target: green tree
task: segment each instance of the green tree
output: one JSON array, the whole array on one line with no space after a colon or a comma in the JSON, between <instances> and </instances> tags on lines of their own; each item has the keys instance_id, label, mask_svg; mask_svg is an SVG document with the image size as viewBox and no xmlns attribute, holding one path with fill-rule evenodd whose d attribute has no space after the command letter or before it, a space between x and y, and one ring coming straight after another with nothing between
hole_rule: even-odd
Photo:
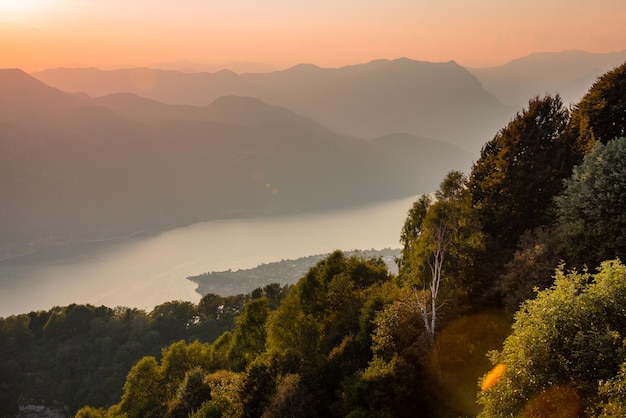
<instances>
[{"instance_id":1,"label":"green tree","mask_svg":"<svg viewBox=\"0 0 626 418\"><path fill-rule=\"evenodd\" d=\"M421 313L414 302L414 297L410 292L406 291L393 302L388 304L378 312L372 322L375 326L371 336L372 341L371 348L375 356L388 361L396 355L413 360L420 360L429 349L425 336L422 322Z\"/></svg>"},{"instance_id":2,"label":"green tree","mask_svg":"<svg viewBox=\"0 0 626 418\"><path fill-rule=\"evenodd\" d=\"M265 350L266 340L267 336L266 323L270 312L267 298L252 299L245 305L243 313L237 320L232 343L229 354L229 360L232 366L235 371L241 371L260 354Z\"/></svg>"},{"instance_id":3,"label":"green tree","mask_svg":"<svg viewBox=\"0 0 626 418\"><path fill-rule=\"evenodd\" d=\"M203 297L198 304L197 309L200 321L197 325L198 330L198 334L202 336L204 340L211 342L215 340L226 331L232 331L235 327L235 323L236 319L241 313L245 304L249 298L247 295L237 295L225 297L210 293Z\"/></svg>"},{"instance_id":4,"label":"green tree","mask_svg":"<svg viewBox=\"0 0 626 418\"><path fill-rule=\"evenodd\" d=\"M279 380L275 394L270 400L268 407L262 416L264 418L288 418L286 417L297 418L310 416L311 412L307 406L310 405L311 401L302 390L301 385L302 377L298 374L287 374Z\"/></svg>"},{"instance_id":5,"label":"green tree","mask_svg":"<svg viewBox=\"0 0 626 418\"><path fill-rule=\"evenodd\" d=\"M199 367L195 367L187 371L183 380L176 391L175 395L168 405L168 417L175 418L187 418L189 414L200 408L205 401L210 401L211 397L211 389L209 383L204 379L206 371Z\"/></svg>"},{"instance_id":6,"label":"green tree","mask_svg":"<svg viewBox=\"0 0 626 418\"><path fill-rule=\"evenodd\" d=\"M269 348L281 351L293 351L299 354L306 364L317 367L326 355L350 333L358 333L361 326L360 320L362 307L366 300L367 289L384 283L390 279L385 263L379 259L366 260L357 256L347 257L340 251L335 251L310 269L305 275L289 292L277 310L273 313L269 322Z\"/></svg>"},{"instance_id":7,"label":"green tree","mask_svg":"<svg viewBox=\"0 0 626 418\"><path fill-rule=\"evenodd\" d=\"M156 417L161 416L165 406L165 393L159 366L156 359L151 356L143 357L137 364L135 364L128 374L119 408L120 412L125 414L129 418Z\"/></svg>"},{"instance_id":8,"label":"green tree","mask_svg":"<svg viewBox=\"0 0 626 418\"><path fill-rule=\"evenodd\" d=\"M575 167L572 177L565 182L565 190L556 200L558 207L559 221L564 252L568 262L578 266L585 264L590 268L594 268L603 260L619 257L626 259L626 196L626 138L618 138L605 145L601 143L596 144L580 166Z\"/></svg>"},{"instance_id":9,"label":"green tree","mask_svg":"<svg viewBox=\"0 0 626 418\"><path fill-rule=\"evenodd\" d=\"M566 274L561 267L556 271L554 286L538 293L536 298L525 303L515 317L511 335L505 340L502 350L493 354L492 362L497 365L498 374L487 375L483 381L483 391L478 401L485 406L481 416L488 417L534 416L533 411L554 407L571 408L568 416L593 415L593 410L598 408L601 399L598 392L599 383L612 379L620 373L620 367L626 358L624 343L626 335L626 320L623 312L626 305L626 267L618 261L606 261L596 274L570 272Z\"/></svg>"},{"instance_id":10,"label":"green tree","mask_svg":"<svg viewBox=\"0 0 626 418\"><path fill-rule=\"evenodd\" d=\"M496 289L502 296L503 307L512 316L518 309L523 301L534 298L536 293L535 289L542 290L551 286L553 282L552 274L561 260L559 252L560 239L555 229L541 229L536 231L528 231L521 236L519 247L512 259L504 267L504 272L500 277Z\"/></svg>"},{"instance_id":11,"label":"green tree","mask_svg":"<svg viewBox=\"0 0 626 418\"><path fill-rule=\"evenodd\" d=\"M602 75L592 86L588 92L574 108L566 132L569 141L576 144L582 158L591 148L598 141L605 144L614 139L626 136L626 62L620 66Z\"/></svg>"},{"instance_id":12,"label":"green tree","mask_svg":"<svg viewBox=\"0 0 626 418\"><path fill-rule=\"evenodd\" d=\"M82 408L76 413L75 418L109 418L111 415L104 409L87 406Z\"/></svg>"},{"instance_id":13,"label":"green tree","mask_svg":"<svg viewBox=\"0 0 626 418\"><path fill-rule=\"evenodd\" d=\"M444 178L435 194L436 201L428 206L425 200L420 199L419 208L425 210L416 240L406 242L401 264L412 267L403 269L401 279L406 283L411 285L421 314L425 331L433 343L437 329L442 301L446 300L450 305L463 299L464 295L470 292L472 284L467 272L471 271L474 258L483 248L483 236L471 205L471 197L466 186L468 180L461 172L452 171Z\"/></svg>"},{"instance_id":14,"label":"green tree","mask_svg":"<svg viewBox=\"0 0 626 418\"><path fill-rule=\"evenodd\" d=\"M535 97L529 102L528 107L516 115L509 124L498 132L494 138L483 146L480 157L472 168L468 186L471 192L474 205L479 214L484 230L493 241L496 249L503 248L514 249L522 233L553 222L553 197L562 190L562 180L570 176L572 167L576 161L572 147L561 135L568 121L568 111L564 108L560 96L556 96Z\"/></svg>"},{"instance_id":15,"label":"green tree","mask_svg":"<svg viewBox=\"0 0 626 418\"><path fill-rule=\"evenodd\" d=\"M205 402L194 412L189 415L190 418L217 418L226 417L239 418L243 416L243 407L239 393L239 389L242 383L243 374L225 370L221 370L204 377L204 382L210 386L211 399Z\"/></svg>"},{"instance_id":16,"label":"green tree","mask_svg":"<svg viewBox=\"0 0 626 418\"><path fill-rule=\"evenodd\" d=\"M198 314L196 306L190 302L186 301L172 301L156 306L150 314L150 320L151 326L159 332L165 341L173 342L185 338L188 334L188 330L196 324L198 319Z\"/></svg>"},{"instance_id":17,"label":"green tree","mask_svg":"<svg viewBox=\"0 0 626 418\"><path fill-rule=\"evenodd\" d=\"M208 371L210 367L209 345L194 341L188 344L181 340L163 349L160 370L164 385L168 394L172 395L182 382L189 371L199 367L201 370Z\"/></svg>"},{"instance_id":18,"label":"green tree","mask_svg":"<svg viewBox=\"0 0 626 418\"><path fill-rule=\"evenodd\" d=\"M611 379L600 383L599 392L602 400L599 405L600 412L598 416L602 418L621 417L626 416L626 363L622 363L619 374Z\"/></svg>"},{"instance_id":19,"label":"green tree","mask_svg":"<svg viewBox=\"0 0 626 418\"><path fill-rule=\"evenodd\" d=\"M319 348L321 340L322 332L321 324L317 321L313 314L308 314L303 311L300 297L297 285L290 291L277 310L273 312L268 323L268 347L272 350L277 350L283 352L294 352L309 364L315 365L319 363L320 359L320 355Z\"/></svg>"},{"instance_id":20,"label":"green tree","mask_svg":"<svg viewBox=\"0 0 626 418\"><path fill-rule=\"evenodd\" d=\"M425 386L426 381L414 368L401 357L396 355L387 361L377 357L372 360L366 369L357 372L343 382L343 400L344 416L352 418L371 417L385 418L402 417L431 416L430 406L428 400L429 393Z\"/></svg>"},{"instance_id":21,"label":"green tree","mask_svg":"<svg viewBox=\"0 0 626 418\"><path fill-rule=\"evenodd\" d=\"M415 201L409 210L402 229L400 237L400 243L402 247L401 252L401 256L398 261L400 273L402 275L410 274L410 270L416 268L409 263L411 259L410 255L413 251L422 232L422 223L432 203L432 199L429 195L425 194Z\"/></svg>"}]
</instances>

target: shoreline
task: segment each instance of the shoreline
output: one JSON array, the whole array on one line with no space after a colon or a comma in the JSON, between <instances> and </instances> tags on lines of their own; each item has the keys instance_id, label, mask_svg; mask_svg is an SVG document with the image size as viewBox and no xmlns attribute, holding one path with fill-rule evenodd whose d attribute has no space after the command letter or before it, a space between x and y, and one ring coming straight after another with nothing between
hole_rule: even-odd
<instances>
[{"instance_id":1,"label":"shoreline","mask_svg":"<svg viewBox=\"0 0 626 418\"><path fill-rule=\"evenodd\" d=\"M360 204L305 210L296 210L291 212L273 213L232 213L192 222L188 222L151 229L145 229L106 238L94 238L75 241L68 239L50 237L22 244L6 244L3 249L0 245L0 264L19 264L21 260L25 260L31 257L44 256L56 256L65 252L69 253L81 246L93 246L122 243L136 239L146 238L175 229L188 227L197 224L208 222L238 220L246 220L258 218L270 218L293 217L306 215L330 213L358 208L365 208L411 198L418 198L420 194L413 196L405 196L382 200L376 200ZM11 246L16 253L11 254ZM9 252L9 255L3 255L3 252Z\"/></svg>"}]
</instances>

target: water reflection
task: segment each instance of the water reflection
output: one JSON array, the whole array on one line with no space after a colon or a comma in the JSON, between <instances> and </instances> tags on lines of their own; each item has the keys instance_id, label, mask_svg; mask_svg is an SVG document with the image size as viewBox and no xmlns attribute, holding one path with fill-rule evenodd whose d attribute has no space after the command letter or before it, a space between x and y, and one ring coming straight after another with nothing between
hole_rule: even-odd
<instances>
[{"instance_id":1,"label":"water reflection","mask_svg":"<svg viewBox=\"0 0 626 418\"><path fill-rule=\"evenodd\" d=\"M137 307L150 310L156 305L169 300L185 300L197 302L200 296L195 292L195 284L184 278L204 272L253 267L259 264L340 250L395 248L399 247L399 233L407 211L416 198L412 197L363 207L288 217L242 219L205 222L156 234L149 234L109 243L92 243L68 249L50 251L17 259L0 261L0 317L73 303L91 303L96 305Z\"/></svg>"}]
</instances>

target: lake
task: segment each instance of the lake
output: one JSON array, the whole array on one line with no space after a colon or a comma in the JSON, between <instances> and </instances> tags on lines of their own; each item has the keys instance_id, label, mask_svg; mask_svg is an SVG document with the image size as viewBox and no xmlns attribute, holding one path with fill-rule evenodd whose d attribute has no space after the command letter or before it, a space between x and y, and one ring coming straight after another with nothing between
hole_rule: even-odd
<instances>
[{"instance_id":1,"label":"lake","mask_svg":"<svg viewBox=\"0 0 626 418\"><path fill-rule=\"evenodd\" d=\"M26 256L0 261L0 317L75 303L88 303L112 307L124 306L150 310L155 306L166 301L175 300L199 301L200 295L195 292L196 284L185 278L206 272L255 267L259 264L330 252L336 249L346 250L398 248L401 229L407 213L416 197L412 197L353 208L290 216L219 220L199 223L166 231L141 235L130 238L43 251Z\"/></svg>"}]
</instances>

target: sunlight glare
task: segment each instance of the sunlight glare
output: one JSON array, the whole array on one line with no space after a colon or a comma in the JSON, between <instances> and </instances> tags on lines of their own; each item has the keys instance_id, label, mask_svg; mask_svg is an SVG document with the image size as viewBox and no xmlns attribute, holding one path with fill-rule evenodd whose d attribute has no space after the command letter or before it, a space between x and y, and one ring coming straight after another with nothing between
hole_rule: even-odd
<instances>
[{"instance_id":1,"label":"sunlight glare","mask_svg":"<svg viewBox=\"0 0 626 418\"><path fill-rule=\"evenodd\" d=\"M4 18L15 17L20 14L29 12L38 11L43 8L47 7L46 0L0 0L0 18Z\"/></svg>"}]
</instances>

